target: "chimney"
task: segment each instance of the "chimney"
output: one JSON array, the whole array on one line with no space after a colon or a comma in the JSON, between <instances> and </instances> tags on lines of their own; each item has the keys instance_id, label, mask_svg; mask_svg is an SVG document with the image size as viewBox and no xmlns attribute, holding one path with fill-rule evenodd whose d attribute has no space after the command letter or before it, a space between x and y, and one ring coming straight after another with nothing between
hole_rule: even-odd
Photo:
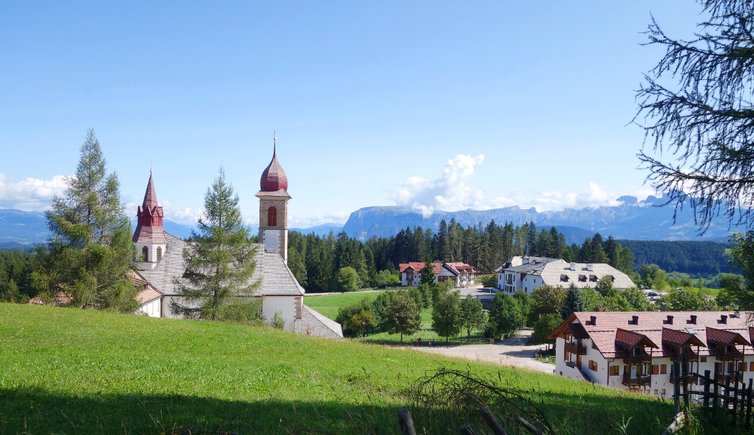
<instances>
[{"instance_id":1,"label":"chimney","mask_svg":"<svg viewBox=\"0 0 754 435\"><path fill-rule=\"evenodd\" d=\"M589 263L588 265L587 263L587 270L589 271L593 271L593 264Z\"/></svg>"},{"instance_id":2,"label":"chimney","mask_svg":"<svg viewBox=\"0 0 754 435\"><path fill-rule=\"evenodd\" d=\"M633 315L631 319L631 320L628 321L628 324L634 325L638 325L638 315Z\"/></svg>"},{"instance_id":3,"label":"chimney","mask_svg":"<svg viewBox=\"0 0 754 435\"><path fill-rule=\"evenodd\" d=\"M570 265L570 269L571 271L575 271L576 269L576 264L575 262L571 262Z\"/></svg>"},{"instance_id":4,"label":"chimney","mask_svg":"<svg viewBox=\"0 0 754 435\"><path fill-rule=\"evenodd\" d=\"M688 324L696 324L697 322L697 315L690 315L690 318L685 322Z\"/></svg>"},{"instance_id":5,"label":"chimney","mask_svg":"<svg viewBox=\"0 0 754 435\"><path fill-rule=\"evenodd\" d=\"M589 320L586 322L588 326L589 325L596 326L596 316L590 316Z\"/></svg>"},{"instance_id":6,"label":"chimney","mask_svg":"<svg viewBox=\"0 0 754 435\"><path fill-rule=\"evenodd\" d=\"M717 323L720 324L727 324L727 320L728 316L726 315L721 315L721 316Z\"/></svg>"},{"instance_id":7,"label":"chimney","mask_svg":"<svg viewBox=\"0 0 754 435\"><path fill-rule=\"evenodd\" d=\"M663 321L663 324L667 324L671 325L673 324L673 320L674 316L672 315L667 315L667 319Z\"/></svg>"}]
</instances>

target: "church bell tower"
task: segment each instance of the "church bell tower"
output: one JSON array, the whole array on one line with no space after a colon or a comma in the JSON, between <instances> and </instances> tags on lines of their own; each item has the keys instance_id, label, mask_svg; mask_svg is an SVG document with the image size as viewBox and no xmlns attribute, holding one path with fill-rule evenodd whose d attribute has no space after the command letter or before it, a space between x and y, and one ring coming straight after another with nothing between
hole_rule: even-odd
<instances>
[{"instance_id":1,"label":"church bell tower","mask_svg":"<svg viewBox=\"0 0 754 435\"><path fill-rule=\"evenodd\" d=\"M273 137L273 153L272 160L262 174L260 181L260 190L256 195L260 201L259 224L259 241L264 247L265 251L280 254L287 264L288 226L287 216L288 212L288 200L292 198L287 191L288 184L286 175L276 157L276 139Z\"/></svg>"},{"instance_id":2,"label":"church bell tower","mask_svg":"<svg viewBox=\"0 0 754 435\"><path fill-rule=\"evenodd\" d=\"M167 240L163 226L163 209L158 203L151 170L142 206L137 208L137 225L132 240L135 243L137 252L136 257L136 265L138 269L143 270L153 269L162 258L167 246Z\"/></svg>"}]
</instances>

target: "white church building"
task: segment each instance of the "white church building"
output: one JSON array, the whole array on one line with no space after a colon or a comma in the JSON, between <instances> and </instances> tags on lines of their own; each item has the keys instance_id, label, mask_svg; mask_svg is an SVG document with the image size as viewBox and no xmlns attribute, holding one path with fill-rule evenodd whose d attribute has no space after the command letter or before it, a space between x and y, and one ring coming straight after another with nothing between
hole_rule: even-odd
<instances>
[{"instance_id":1,"label":"white church building","mask_svg":"<svg viewBox=\"0 0 754 435\"><path fill-rule=\"evenodd\" d=\"M342 339L342 326L303 304L305 291L299 284L287 264L288 223L287 218L288 200L292 199L287 191L288 185L287 176L278 162L274 148L272 160L261 176L260 190L256 195L260 201L259 241L256 252L256 265L251 281L258 283L252 294L238 296L244 298L261 300L262 314L269 324L276 316L284 321L284 329L291 332ZM137 312L154 317L174 318L179 316L171 312L171 303L182 299L175 282L183 276L185 269L183 252L187 242L166 232L163 227L163 208L159 205L151 172L143 202L137 210L137 225L133 238L137 253L134 272L130 278L142 289L138 295L139 308Z\"/></svg>"}]
</instances>

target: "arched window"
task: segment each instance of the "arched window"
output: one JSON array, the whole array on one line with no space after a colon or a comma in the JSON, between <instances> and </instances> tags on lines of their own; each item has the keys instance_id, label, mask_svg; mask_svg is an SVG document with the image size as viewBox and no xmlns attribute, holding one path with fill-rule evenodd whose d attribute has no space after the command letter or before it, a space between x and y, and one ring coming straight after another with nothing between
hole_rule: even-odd
<instances>
[{"instance_id":1,"label":"arched window","mask_svg":"<svg viewBox=\"0 0 754 435\"><path fill-rule=\"evenodd\" d=\"M277 226L277 211L275 207L270 207L268 210L268 215L267 220L268 226L274 227Z\"/></svg>"},{"instance_id":2,"label":"arched window","mask_svg":"<svg viewBox=\"0 0 754 435\"><path fill-rule=\"evenodd\" d=\"M148 254L149 250L147 246L143 246L145 247L142 247L142 253L141 258L142 256L142 262L147 262L148 260Z\"/></svg>"},{"instance_id":3,"label":"arched window","mask_svg":"<svg viewBox=\"0 0 754 435\"><path fill-rule=\"evenodd\" d=\"M161 260L162 256L162 247L160 246L158 246L156 252L156 261L158 262Z\"/></svg>"}]
</instances>

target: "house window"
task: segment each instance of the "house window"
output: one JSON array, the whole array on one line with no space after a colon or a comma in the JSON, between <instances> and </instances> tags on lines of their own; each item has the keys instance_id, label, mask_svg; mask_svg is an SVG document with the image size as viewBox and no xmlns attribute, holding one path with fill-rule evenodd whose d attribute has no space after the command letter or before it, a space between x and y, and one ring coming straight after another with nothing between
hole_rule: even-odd
<instances>
[{"instance_id":1,"label":"house window","mask_svg":"<svg viewBox=\"0 0 754 435\"><path fill-rule=\"evenodd\" d=\"M618 376L619 374L619 366L611 366L610 369L610 376Z\"/></svg>"},{"instance_id":2,"label":"house window","mask_svg":"<svg viewBox=\"0 0 754 435\"><path fill-rule=\"evenodd\" d=\"M754 371L754 361L753 361L749 363L749 371Z\"/></svg>"},{"instance_id":3,"label":"house window","mask_svg":"<svg viewBox=\"0 0 754 435\"><path fill-rule=\"evenodd\" d=\"M580 274L578 278L579 281L581 282L585 282L587 281L587 277L585 275L581 274Z\"/></svg>"},{"instance_id":4,"label":"house window","mask_svg":"<svg viewBox=\"0 0 754 435\"><path fill-rule=\"evenodd\" d=\"M590 360L589 359L588 365L589 369L593 371L597 371L598 369L598 365L596 361Z\"/></svg>"},{"instance_id":5,"label":"house window","mask_svg":"<svg viewBox=\"0 0 754 435\"><path fill-rule=\"evenodd\" d=\"M269 208L268 209L268 215L267 220L268 226L274 227L277 226L277 211L275 207L271 207Z\"/></svg>"},{"instance_id":6,"label":"house window","mask_svg":"<svg viewBox=\"0 0 754 435\"><path fill-rule=\"evenodd\" d=\"M148 247L144 246L143 248L142 246L142 255L141 253L142 262L147 262L148 260L148 254L149 250Z\"/></svg>"},{"instance_id":7,"label":"house window","mask_svg":"<svg viewBox=\"0 0 754 435\"><path fill-rule=\"evenodd\" d=\"M655 364L651 366L651 373L652 375L656 375L659 374L659 365L658 365Z\"/></svg>"},{"instance_id":8,"label":"house window","mask_svg":"<svg viewBox=\"0 0 754 435\"><path fill-rule=\"evenodd\" d=\"M743 372L747 371L746 370L746 366L745 362L739 362L738 367L738 371Z\"/></svg>"},{"instance_id":9,"label":"house window","mask_svg":"<svg viewBox=\"0 0 754 435\"><path fill-rule=\"evenodd\" d=\"M162 251L162 247L159 247L158 245L156 252L156 261L158 262L161 260L163 252Z\"/></svg>"},{"instance_id":10,"label":"house window","mask_svg":"<svg viewBox=\"0 0 754 435\"><path fill-rule=\"evenodd\" d=\"M707 362L707 358L706 356L702 356L700 359L700 362L705 363Z\"/></svg>"},{"instance_id":11,"label":"house window","mask_svg":"<svg viewBox=\"0 0 754 435\"><path fill-rule=\"evenodd\" d=\"M668 365L666 364L661 364L660 367L660 374L667 374L667 369Z\"/></svg>"},{"instance_id":12,"label":"house window","mask_svg":"<svg viewBox=\"0 0 754 435\"><path fill-rule=\"evenodd\" d=\"M560 281L563 282L568 282L569 279L568 275L564 274L561 274L560 277Z\"/></svg>"}]
</instances>

